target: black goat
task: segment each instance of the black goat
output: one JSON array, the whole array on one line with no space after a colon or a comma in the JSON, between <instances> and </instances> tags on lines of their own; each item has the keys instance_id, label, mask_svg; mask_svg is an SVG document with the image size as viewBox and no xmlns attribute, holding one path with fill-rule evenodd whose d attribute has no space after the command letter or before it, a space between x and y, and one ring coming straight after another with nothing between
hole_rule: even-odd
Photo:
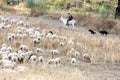
<instances>
[{"instance_id":1,"label":"black goat","mask_svg":"<svg viewBox=\"0 0 120 80\"><path fill-rule=\"evenodd\" d=\"M105 36L109 34L107 31L100 31L98 32L102 35L106 35Z\"/></svg>"},{"instance_id":2,"label":"black goat","mask_svg":"<svg viewBox=\"0 0 120 80\"><path fill-rule=\"evenodd\" d=\"M96 34L96 32L90 29L88 31L92 34Z\"/></svg>"}]
</instances>

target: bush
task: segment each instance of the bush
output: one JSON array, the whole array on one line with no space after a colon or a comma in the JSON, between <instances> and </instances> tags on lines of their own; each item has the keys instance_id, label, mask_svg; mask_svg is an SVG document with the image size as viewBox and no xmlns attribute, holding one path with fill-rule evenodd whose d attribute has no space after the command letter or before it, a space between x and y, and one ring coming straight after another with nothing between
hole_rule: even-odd
<instances>
[{"instance_id":1,"label":"bush","mask_svg":"<svg viewBox=\"0 0 120 80\"><path fill-rule=\"evenodd\" d=\"M2 0L0 0L0 9L2 5Z\"/></svg>"},{"instance_id":2,"label":"bush","mask_svg":"<svg viewBox=\"0 0 120 80\"><path fill-rule=\"evenodd\" d=\"M26 0L26 7L31 9L31 15L36 16L40 16L38 15L42 14L46 13L47 8L46 1L44 0Z\"/></svg>"},{"instance_id":3,"label":"bush","mask_svg":"<svg viewBox=\"0 0 120 80\"><path fill-rule=\"evenodd\" d=\"M85 0L86 3L90 3L90 0Z\"/></svg>"},{"instance_id":4,"label":"bush","mask_svg":"<svg viewBox=\"0 0 120 80\"><path fill-rule=\"evenodd\" d=\"M101 6L99 10L99 14L103 17L106 18L104 17L109 17L107 16L111 13L110 12L106 7L102 6Z\"/></svg>"},{"instance_id":5,"label":"bush","mask_svg":"<svg viewBox=\"0 0 120 80\"><path fill-rule=\"evenodd\" d=\"M71 11L78 12L79 10L79 8L75 7L73 7L68 10Z\"/></svg>"},{"instance_id":6,"label":"bush","mask_svg":"<svg viewBox=\"0 0 120 80\"><path fill-rule=\"evenodd\" d=\"M78 12L82 10L82 11L89 12L98 13L99 11L99 13L102 17L106 17L110 14L112 13L113 14L115 13L115 9L117 5L117 0L111 0L113 1L107 0L83 0L85 1L81 0L83 1L79 0L26 0L27 7L31 9L31 13L35 12L40 13L44 13L48 10L46 9L51 10L55 10L53 11L60 10L68 10ZM110 10L107 10L108 9Z\"/></svg>"}]
</instances>

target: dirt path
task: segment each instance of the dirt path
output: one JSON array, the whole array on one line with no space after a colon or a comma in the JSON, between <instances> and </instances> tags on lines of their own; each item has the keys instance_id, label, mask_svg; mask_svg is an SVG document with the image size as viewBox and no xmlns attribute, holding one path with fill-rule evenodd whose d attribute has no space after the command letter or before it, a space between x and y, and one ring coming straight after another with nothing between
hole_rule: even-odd
<instances>
[{"instance_id":1,"label":"dirt path","mask_svg":"<svg viewBox=\"0 0 120 80\"><path fill-rule=\"evenodd\" d=\"M99 64L92 64L82 63L82 61L79 65L79 67L78 67L82 74L86 76L87 78L88 76L88 80L120 80L120 64L115 64L117 65L113 64L107 64L103 63ZM44 17L46 16L34 17L35 18L31 17L27 17L24 15L20 16L22 15L18 16L20 15L10 15L12 16L6 15L7 17L14 18L12 17L19 19L22 17L27 18L28 18L28 21L34 22L41 23L45 25L50 25L48 26L55 27L57 29L68 30L73 32L73 31L74 30L68 29L63 28L63 26L58 20L54 20L50 18ZM78 27L80 28L75 31L74 32L84 32L88 29L82 27Z\"/></svg>"}]
</instances>

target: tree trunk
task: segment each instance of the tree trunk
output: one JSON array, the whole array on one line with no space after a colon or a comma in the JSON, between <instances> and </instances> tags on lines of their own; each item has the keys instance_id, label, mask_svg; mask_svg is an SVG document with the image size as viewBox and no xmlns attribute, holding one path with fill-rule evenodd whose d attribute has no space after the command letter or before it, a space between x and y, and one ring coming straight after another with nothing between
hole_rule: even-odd
<instances>
[{"instance_id":1,"label":"tree trunk","mask_svg":"<svg viewBox=\"0 0 120 80\"><path fill-rule=\"evenodd\" d=\"M120 16L120 0L118 0L118 5L116 9L115 15L115 19L116 18Z\"/></svg>"},{"instance_id":2,"label":"tree trunk","mask_svg":"<svg viewBox=\"0 0 120 80\"><path fill-rule=\"evenodd\" d=\"M120 0L118 0L118 6L120 6Z\"/></svg>"}]
</instances>

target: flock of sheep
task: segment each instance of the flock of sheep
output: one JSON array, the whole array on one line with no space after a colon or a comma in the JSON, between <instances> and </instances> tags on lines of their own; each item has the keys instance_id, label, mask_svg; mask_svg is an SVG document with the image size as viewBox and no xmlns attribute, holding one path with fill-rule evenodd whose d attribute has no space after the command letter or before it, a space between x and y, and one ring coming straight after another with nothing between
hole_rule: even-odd
<instances>
[{"instance_id":1,"label":"flock of sheep","mask_svg":"<svg viewBox=\"0 0 120 80\"><path fill-rule=\"evenodd\" d=\"M40 64L41 65L46 64L49 68L49 66L53 65L57 67L58 67L61 65L62 65L63 58L61 58L62 54L62 52L58 49L57 48L53 49L50 48L47 53L48 56L45 58L43 54L46 52L43 50L48 50L41 47L38 46L43 43L45 39L46 41L47 39L48 45L50 40L55 40L56 38L59 42L59 46L62 47L66 46L66 45L70 46L75 45L76 42L78 45L80 44L75 41L75 39L73 38L69 38L65 36L61 36L58 34L53 33L53 31L48 31L45 29L44 29L40 31L40 27L34 27L34 25L32 25L32 22L28 22L23 20L9 18L4 16L0 16L0 32L2 32L2 30L7 30L7 36L3 36L8 40L4 40L4 43L1 44L0 53L0 62L1 70L10 71L25 71L29 69L23 65L21 64L26 64L26 63L30 64L34 64L36 65ZM72 66L74 67L77 65L77 61L83 61L89 63L91 62L90 56L86 53L82 54L74 48L71 47L71 49L65 52L67 53L65 54L64 55L71 59L67 62ZM26 44L24 44L28 42L28 43L32 41L31 46ZM11 29L16 29L13 33L11 30ZM36 50L32 50L33 47ZM27 42L26 40L27 38ZM22 42L24 43L21 43ZM13 44L14 43L16 44Z\"/></svg>"}]
</instances>

